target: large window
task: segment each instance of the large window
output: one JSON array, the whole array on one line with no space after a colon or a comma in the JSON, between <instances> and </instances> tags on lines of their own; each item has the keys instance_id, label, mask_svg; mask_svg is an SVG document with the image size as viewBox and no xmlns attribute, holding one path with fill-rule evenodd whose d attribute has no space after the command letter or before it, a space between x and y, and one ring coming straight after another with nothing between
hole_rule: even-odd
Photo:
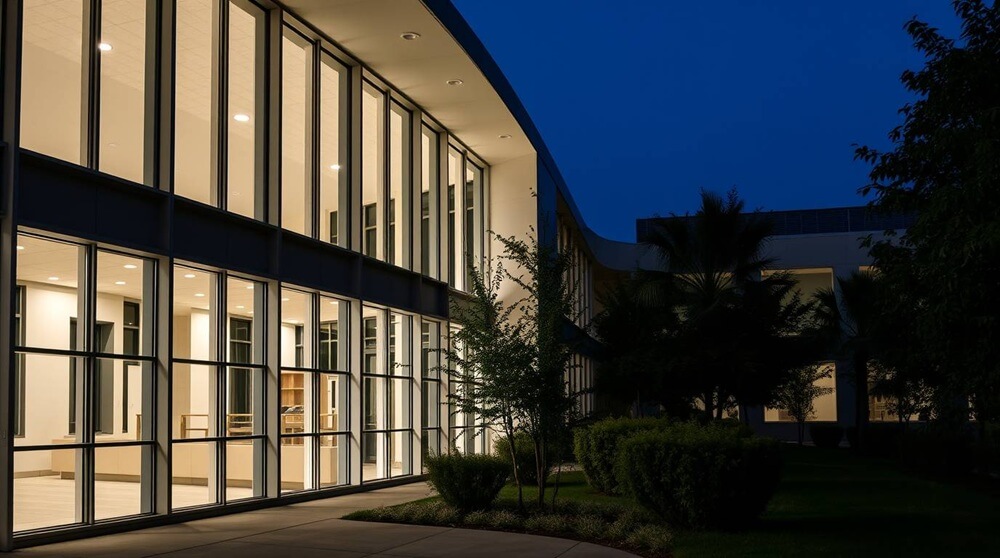
<instances>
[{"instance_id":1,"label":"large window","mask_svg":"<svg viewBox=\"0 0 1000 558\"><path fill-rule=\"evenodd\" d=\"M447 403L448 413L450 420L449 424L448 441L450 449L466 454L485 453L489 451L487 433L475 413L461 411L455 403L455 397L464 389L463 383L467 385L476 380L463 370L455 367L454 363L448 363L449 371L447 382L448 394ZM456 336L458 329L453 327L448 340L451 350L464 357L466 349Z\"/></svg>"},{"instance_id":2,"label":"large window","mask_svg":"<svg viewBox=\"0 0 1000 558\"><path fill-rule=\"evenodd\" d=\"M211 0L178 0L176 10L175 123L174 190L177 194L257 219L265 218L263 187L262 157L265 140L263 133L263 82L265 16L262 9L248 0L234 0L220 4ZM219 20L225 21L225 40L215 40Z\"/></svg>"},{"instance_id":3,"label":"large window","mask_svg":"<svg viewBox=\"0 0 1000 558\"><path fill-rule=\"evenodd\" d=\"M312 196L312 111L313 53L312 44L304 37L289 27L285 27L282 40L281 121L281 223L283 228L302 234L311 234Z\"/></svg>"},{"instance_id":4,"label":"large window","mask_svg":"<svg viewBox=\"0 0 1000 558\"><path fill-rule=\"evenodd\" d=\"M364 330L363 339L362 401L363 405L362 446L362 482L412 474L412 453L414 436L412 416L413 374L411 359L412 318L406 315L366 306L363 310L362 317Z\"/></svg>"},{"instance_id":5,"label":"large window","mask_svg":"<svg viewBox=\"0 0 1000 558\"><path fill-rule=\"evenodd\" d=\"M319 219L320 239L342 247L350 247L350 211L340 210L350 207L348 184L349 173L347 168L348 152L347 130L348 94L348 81L345 67L334 59L330 54L323 52L321 56L320 75L319 164Z\"/></svg>"},{"instance_id":6,"label":"large window","mask_svg":"<svg viewBox=\"0 0 1000 558\"><path fill-rule=\"evenodd\" d=\"M442 415L444 398L441 366L441 341L442 329L440 323L423 319L421 326L420 348L421 362L421 422L422 428L421 449L423 457L438 455L448 448L443 429Z\"/></svg>"},{"instance_id":7,"label":"large window","mask_svg":"<svg viewBox=\"0 0 1000 558\"><path fill-rule=\"evenodd\" d=\"M282 290L281 330L280 425L281 490L286 491L310 490L347 484L349 480L349 437L350 433L348 351L346 345L342 347L340 340L347 337L349 318L349 302L287 288Z\"/></svg>"},{"instance_id":8,"label":"large window","mask_svg":"<svg viewBox=\"0 0 1000 558\"><path fill-rule=\"evenodd\" d=\"M172 507L177 508L226 502L263 495L264 388L265 288L263 283L215 271L176 266L173 275L173 298L172 395L171 425L172 437Z\"/></svg>"},{"instance_id":9,"label":"large window","mask_svg":"<svg viewBox=\"0 0 1000 558\"><path fill-rule=\"evenodd\" d=\"M152 512L153 407L152 372L156 354L151 306L155 302L156 261L97 248L93 245L70 243L22 233L18 235L17 283L20 335L16 335L15 358L21 365L20 396L15 398L15 416L22 416L20 437L15 438L14 530L23 531L69 524L86 524Z\"/></svg>"},{"instance_id":10,"label":"large window","mask_svg":"<svg viewBox=\"0 0 1000 558\"><path fill-rule=\"evenodd\" d=\"M405 268L410 267L410 245L411 235L410 222L412 189L411 174L411 112L393 101L389 115L389 174L387 230L387 254L386 261Z\"/></svg>"},{"instance_id":11,"label":"large window","mask_svg":"<svg viewBox=\"0 0 1000 558\"><path fill-rule=\"evenodd\" d=\"M382 260L386 259L385 230L386 219L384 198L385 194L385 95L369 82L365 82L362 91L361 109L362 125L362 143L361 147L362 161L362 189L361 193L362 215L362 254Z\"/></svg>"},{"instance_id":12,"label":"large window","mask_svg":"<svg viewBox=\"0 0 1000 558\"><path fill-rule=\"evenodd\" d=\"M427 126L423 126L421 137L420 223L420 253L421 257L420 272L436 279L440 276L440 189L439 185L440 163L439 135Z\"/></svg>"}]
</instances>

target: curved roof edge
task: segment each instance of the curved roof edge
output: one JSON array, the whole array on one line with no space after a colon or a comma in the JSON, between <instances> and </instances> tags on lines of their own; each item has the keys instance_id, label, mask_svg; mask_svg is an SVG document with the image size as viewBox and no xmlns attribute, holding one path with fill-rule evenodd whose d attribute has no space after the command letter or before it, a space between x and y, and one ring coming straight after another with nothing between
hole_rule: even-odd
<instances>
[{"instance_id":1,"label":"curved roof edge","mask_svg":"<svg viewBox=\"0 0 1000 558\"><path fill-rule=\"evenodd\" d=\"M648 263L650 255L643 245L607 239L597 234L588 227L552 155L523 104L497 63L451 0L421 0L430 11L449 32L480 70L506 105L536 150L539 160L551 177L598 262L609 269L622 270L633 270L641 263Z\"/></svg>"}]
</instances>

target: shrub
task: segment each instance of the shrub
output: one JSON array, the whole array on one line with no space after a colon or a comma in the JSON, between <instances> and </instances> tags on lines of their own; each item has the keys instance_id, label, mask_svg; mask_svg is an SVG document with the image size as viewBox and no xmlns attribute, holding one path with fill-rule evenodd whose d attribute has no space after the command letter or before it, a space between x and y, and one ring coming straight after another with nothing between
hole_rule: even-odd
<instances>
[{"instance_id":1,"label":"shrub","mask_svg":"<svg viewBox=\"0 0 1000 558\"><path fill-rule=\"evenodd\" d=\"M430 484L436 489L444 501L462 513L489 508L506 482L510 472L508 463L501 459L487 455L463 455L456 453L450 453L437 456L427 457L426 462Z\"/></svg>"},{"instance_id":2,"label":"shrub","mask_svg":"<svg viewBox=\"0 0 1000 558\"><path fill-rule=\"evenodd\" d=\"M924 474L945 477L961 477L971 474L974 468L974 441L970 433L939 425L929 424L905 429L899 440L899 456L903 465Z\"/></svg>"},{"instance_id":3,"label":"shrub","mask_svg":"<svg viewBox=\"0 0 1000 558\"><path fill-rule=\"evenodd\" d=\"M810 436L815 446L822 448L838 448L844 435L843 428L835 424L819 424L810 424L809 429Z\"/></svg>"},{"instance_id":4,"label":"shrub","mask_svg":"<svg viewBox=\"0 0 1000 558\"><path fill-rule=\"evenodd\" d=\"M533 441L528 434L520 432L515 435L514 440L515 457L519 473L518 477L522 485L531 486L537 485L537 472ZM495 443L495 454L506 462L511 467L513 476L513 467L510 456L509 443L507 437L499 437ZM546 480L549 476L556 457L551 450L548 461L549 465L545 473Z\"/></svg>"},{"instance_id":5,"label":"shrub","mask_svg":"<svg viewBox=\"0 0 1000 558\"><path fill-rule=\"evenodd\" d=\"M591 487L607 494L614 494L617 490L617 482L614 471L616 457L618 453L618 446L621 441L636 433L667 428L668 422L663 419L643 418L645 419L608 419L600 421L584 429L579 429L575 434L575 455L584 472Z\"/></svg>"},{"instance_id":6,"label":"shrub","mask_svg":"<svg viewBox=\"0 0 1000 558\"><path fill-rule=\"evenodd\" d=\"M712 527L736 528L744 526L760 515L777 487L781 463L778 444L773 440L742 435L739 430L716 425L702 426L687 423L673 425L665 430L640 433L622 441L615 469L616 477L621 488L638 502L676 524L694 528Z\"/></svg>"}]
</instances>

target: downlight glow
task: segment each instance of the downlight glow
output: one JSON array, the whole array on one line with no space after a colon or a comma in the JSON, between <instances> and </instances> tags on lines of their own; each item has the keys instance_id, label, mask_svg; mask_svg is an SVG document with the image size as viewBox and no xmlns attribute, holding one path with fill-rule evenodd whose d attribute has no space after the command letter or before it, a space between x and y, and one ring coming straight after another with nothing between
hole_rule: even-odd
<instances>
[{"instance_id":1,"label":"downlight glow","mask_svg":"<svg viewBox=\"0 0 1000 558\"><path fill-rule=\"evenodd\" d=\"M113 46L110 44L105 42L102 42L98 44L98 49L103 52L109 52L113 50Z\"/></svg>"},{"instance_id":2,"label":"downlight glow","mask_svg":"<svg viewBox=\"0 0 1000 558\"><path fill-rule=\"evenodd\" d=\"M242 113L239 113L234 115L234 120L238 122L245 123L250 121L250 116L246 114Z\"/></svg>"},{"instance_id":3,"label":"downlight glow","mask_svg":"<svg viewBox=\"0 0 1000 558\"><path fill-rule=\"evenodd\" d=\"M400 35L401 38L408 41L412 41L420 38L421 36L419 33L410 31L412 32L405 32Z\"/></svg>"}]
</instances>

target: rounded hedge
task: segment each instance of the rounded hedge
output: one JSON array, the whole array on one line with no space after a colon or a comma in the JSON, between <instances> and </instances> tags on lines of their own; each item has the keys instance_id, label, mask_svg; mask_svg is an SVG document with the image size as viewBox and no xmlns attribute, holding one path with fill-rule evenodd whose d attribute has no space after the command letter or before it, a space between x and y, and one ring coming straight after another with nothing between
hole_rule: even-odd
<instances>
[{"instance_id":1,"label":"rounded hedge","mask_svg":"<svg viewBox=\"0 0 1000 558\"><path fill-rule=\"evenodd\" d=\"M464 455L456 453L450 453L437 456L431 456L425 459L430 484L435 488L444 501L462 513L486 509L494 502L508 479L510 472L510 467L508 461L489 455Z\"/></svg>"},{"instance_id":2,"label":"rounded hedge","mask_svg":"<svg viewBox=\"0 0 1000 558\"><path fill-rule=\"evenodd\" d=\"M748 436L742 430L714 424L703 426L691 423L673 425L665 429L638 433L621 442L615 466L616 479L623 492L674 524L692 528L711 528L734 529L747 525L763 513L776 488L780 475L781 461L778 443L774 440Z\"/></svg>"},{"instance_id":3,"label":"rounded hedge","mask_svg":"<svg viewBox=\"0 0 1000 558\"><path fill-rule=\"evenodd\" d=\"M606 419L595 423L586 428L579 429L575 432L574 449L578 464L582 467L591 487L606 494L615 494L619 485L615 477L614 468L620 442L636 433L663 429L670 425L666 419L647 418L633 419L621 418L619 419Z\"/></svg>"}]
</instances>

